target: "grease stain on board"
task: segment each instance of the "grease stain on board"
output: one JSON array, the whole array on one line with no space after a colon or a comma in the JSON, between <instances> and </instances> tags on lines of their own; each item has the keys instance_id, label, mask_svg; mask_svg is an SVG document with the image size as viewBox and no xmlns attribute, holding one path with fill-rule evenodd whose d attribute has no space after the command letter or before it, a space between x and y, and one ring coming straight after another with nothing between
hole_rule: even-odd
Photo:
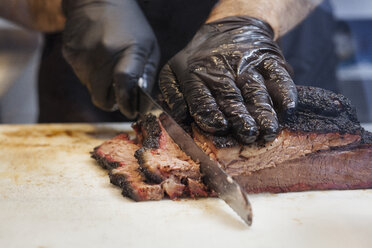
<instances>
[{"instance_id":1,"label":"grease stain on board","mask_svg":"<svg viewBox=\"0 0 372 248\"><path fill-rule=\"evenodd\" d=\"M292 218L292 219L296 224L301 225L304 223L299 219L297 218Z\"/></svg>"},{"instance_id":2,"label":"grease stain on board","mask_svg":"<svg viewBox=\"0 0 372 248\"><path fill-rule=\"evenodd\" d=\"M100 144L108 138L111 138L120 133L121 129L104 126L85 124L39 124L37 125L3 125L0 134L0 146L4 147L0 151L0 161L3 161L0 171L0 179L9 180L16 185L23 184L38 184L42 183L49 178L56 177L60 180L65 180L64 175L66 169L75 171L74 164L86 165L94 169L90 174L95 174L100 177L106 177L108 174L98 169L93 163L89 163L90 159L90 153L94 147Z\"/></svg>"}]
</instances>

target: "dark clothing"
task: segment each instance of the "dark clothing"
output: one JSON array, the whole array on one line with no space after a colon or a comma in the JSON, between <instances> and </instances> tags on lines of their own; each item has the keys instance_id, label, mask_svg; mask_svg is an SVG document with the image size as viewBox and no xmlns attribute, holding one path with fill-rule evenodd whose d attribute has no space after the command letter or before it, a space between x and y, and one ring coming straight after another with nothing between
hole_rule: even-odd
<instances>
[{"instance_id":1,"label":"dark clothing","mask_svg":"<svg viewBox=\"0 0 372 248\"><path fill-rule=\"evenodd\" d=\"M319 87L339 93L336 78L336 68L338 61L334 45L333 39L336 28L336 21L333 16L331 7L329 1L323 1L323 3L317 8L299 25L284 36L278 41L286 59L293 69L294 74L293 77L295 84L302 85L306 85Z\"/></svg>"},{"instance_id":2,"label":"dark clothing","mask_svg":"<svg viewBox=\"0 0 372 248\"><path fill-rule=\"evenodd\" d=\"M196 32L206 20L213 7L218 1L216 0L186 0L188 1L180 0L138 0L139 3L156 35L161 51L160 69L165 63L179 51L184 48L193 37Z\"/></svg>"},{"instance_id":3,"label":"dark clothing","mask_svg":"<svg viewBox=\"0 0 372 248\"><path fill-rule=\"evenodd\" d=\"M99 122L122 121L127 120L118 111L112 112L105 112L94 106L91 102L88 90L82 85L74 74L72 69L62 57L61 49L62 43L60 34L50 34L45 36L45 43L39 73L39 122ZM328 9L329 5L326 1L318 8L300 25L280 39L279 43L283 50L285 57L293 69L294 83L304 85L312 85L337 91L335 76L336 60L332 38L334 27L334 22L332 14ZM186 1L180 0L159 0L155 1L145 0L138 0L141 7L154 31L159 43L161 51L161 56L159 69L191 40L194 34L205 21L217 0L190 0ZM157 86L153 94L159 94Z\"/></svg>"}]
</instances>

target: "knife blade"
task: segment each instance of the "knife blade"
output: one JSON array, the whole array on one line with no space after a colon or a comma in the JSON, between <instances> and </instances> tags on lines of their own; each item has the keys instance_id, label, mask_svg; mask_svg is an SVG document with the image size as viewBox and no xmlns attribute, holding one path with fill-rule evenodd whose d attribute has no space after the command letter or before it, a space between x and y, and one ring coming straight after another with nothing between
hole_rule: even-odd
<instances>
[{"instance_id":1,"label":"knife blade","mask_svg":"<svg viewBox=\"0 0 372 248\"><path fill-rule=\"evenodd\" d=\"M246 194L239 184L232 179L221 167L220 164L210 158L194 141L189 134L184 131L169 114L165 111L153 100L151 96L147 93L139 86L139 101L140 105L139 108L140 118L144 118L146 114L150 113L158 117L162 125L172 139L191 159L200 164L200 169L203 175L204 180L207 185L217 193L218 197L226 202L243 220L246 224L251 225L252 221L252 209Z\"/></svg>"}]
</instances>

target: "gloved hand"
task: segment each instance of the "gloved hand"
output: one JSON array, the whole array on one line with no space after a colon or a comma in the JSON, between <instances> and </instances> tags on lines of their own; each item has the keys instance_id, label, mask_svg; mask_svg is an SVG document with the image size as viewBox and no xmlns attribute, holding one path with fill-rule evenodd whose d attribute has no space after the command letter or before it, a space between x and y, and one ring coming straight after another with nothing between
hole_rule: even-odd
<instances>
[{"instance_id":1,"label":"gloved hand","mask_svg":"<svg viewBox=\"0 0 372 248\"><path fill-rule=\"evenodd\" d=\"M297 92L294 84L286 69L286 63L278 46L273 40L273 31L268 24L258 19L247 17L229 17L210 23L204 24L187 46L170 60L163 68L160 74L160 88L167 104L176 120L183 123L188 120L190 114L200 128L207 132L214 133L224 133L231 130L238 140L246 144L254 142L258 136L268 141L274 139L279 131L277 115L273 108L273 103L279 113L288 114L295 110L297 99Z\"/></svg>"},{"instance_id":2,"label":"gloved hand","mask_svg":"<svg viewBox=\"0 0 372 248\"><path fill-rule=\"evenodd\" d=\"M136 117L138 105L137 92L137 81L141 76L147 84L146 90L150 91L154 83L157 66L160 54L156 38L135 0L63 0L62 6L66 16L66 24L63 36L63 54L79 78L87 87L90 92L93 103L104 110L111 111L118 107L125 116L132 119Z\"/></svg>"}]
</instances>

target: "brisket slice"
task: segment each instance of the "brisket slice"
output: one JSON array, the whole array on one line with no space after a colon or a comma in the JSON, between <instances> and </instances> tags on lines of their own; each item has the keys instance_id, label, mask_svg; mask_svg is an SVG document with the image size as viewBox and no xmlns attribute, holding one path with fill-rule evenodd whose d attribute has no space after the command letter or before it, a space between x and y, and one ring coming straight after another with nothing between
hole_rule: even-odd
<instances>
[{"instance_id":1,"label":"brisket slice","mask_svg":"<svg viewBox=\"0 0 372 248\"><path fill-rule=\"evenodd\" d=\"M151 200L158 200L162 199L164 194L162 187L158 184L154 184L148 183L142 172L138 170L138 165L137 161L133 155L140 147L131 140L129 138L128 134L121 134L105 142L100 146L95 148L91 156L104 168L108 169L111 183L118 186L123 189L122 194L131 198L136 201Z\"/></svg>"},{"instance_id":2,"label":"brisket slice","mask_svg":"<svg viewBox=\"0 0 372 248\"><path fill-rule=\"evenodd\" d=\"M208 196L208 190L201 182L201 177L199 165L196 163L179 148L173 141L164 129L158 119L152 115L148 115L145 120L134 123L133 127L137 134L138 142L141 142L143 146L135 152L134 156L137 158L141 171L152 181L158 183L162 183L165 191L171 199L188 195L195 196Z\"/></svg>"},{"instance_id":3,"label":"brisket slice","mask_svg":"<svg viewBox=\"0 0 372 248\"><path fill-rule=\"evenodd\" d=\"M171 199L189 196L196 197L213 195L201 181L201 177L199 165L193 161L172 141L159 122L154 116L148 115L145 120L137 122L133 126L137 133L137 141L130 140L128 134L121 134L105 142L93 150L92 157L104 168L109 170L109 175L111 183L120 187L123 191L123 195L131 198L137 201L150 200L159 200L163 198L165 193Z\"/></svg>"}]
</instances>

